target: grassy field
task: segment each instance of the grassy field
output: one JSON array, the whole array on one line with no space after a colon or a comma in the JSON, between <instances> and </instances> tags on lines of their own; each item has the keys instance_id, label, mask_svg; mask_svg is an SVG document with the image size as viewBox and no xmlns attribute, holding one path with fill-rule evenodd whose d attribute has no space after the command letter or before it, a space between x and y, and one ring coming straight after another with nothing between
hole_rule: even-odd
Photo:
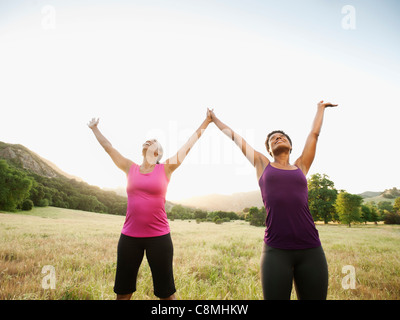
<instances>
[{"instance_id":1,"label":"grassy field","mask_svg":"<svg viewBox=\"0 0 400 320\"><path fill-rule=\"evenodd\" d=\"M113 288L116 264L116 248L124 217L47 207L35 209L27 213L0 213L0 299L115 299ZM180 221L170 221L172 238L174 243L174 270L178 299L263 299L260 279L260 258L264 228L251 226L242 220L218 225L206 222ZM378 225L360 225L351 227L336 225L317 225L328 261L329 271L329 282L328 299L400 299L400 226ZM133 295L133 299L154 299L151 274L145 258L139 273L137 292ZM342 268L347 265L354 266L356 274L356 289L343 289L342 284L343 275ZM48 274L42 274L42 268L46 265L54 266L55 273L55 289L42 289L42 282ZM292 298L297 298L293 291Z\"/></svg>"}]
</instances>

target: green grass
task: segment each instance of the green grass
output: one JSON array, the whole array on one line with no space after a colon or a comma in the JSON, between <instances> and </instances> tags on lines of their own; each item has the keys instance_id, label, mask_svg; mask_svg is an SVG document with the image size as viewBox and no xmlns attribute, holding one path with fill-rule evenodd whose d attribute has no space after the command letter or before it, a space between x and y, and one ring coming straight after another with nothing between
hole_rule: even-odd
<instances>
[{"instance_id":1,"label":"green grass","mask_svg":"<svg viewBox=\"0 0 400 320\"><path fill-rule=\"evenodd\" d=\"M10 213L0 213L0 299L115 299L113 288L115 273L117 243L125 217L48 207L34 209L30 212ZM176 220L170 221L174 250L174 271L178 299L262 299L262 290L260 280L260 261L264 228L251 226L243 221L230 222L219 225L208 222L200 223ZM328 299L400 299L400 226L378 225L358 225L350 227L331 224L317 225L328 262L329 272L329 282ZM133 294L133 299L154 299L150 268L144 258L139 274L137 292ZM342 268L347 265L355 266L356 273L356 288L344 290L341 284L343 277ZM56 273L56 286L55 290L42 288L42 280L47 275L40 273L45 265L53 265ZM293 291L292 298L297 298Z\"/></svg>"}]
</instances>

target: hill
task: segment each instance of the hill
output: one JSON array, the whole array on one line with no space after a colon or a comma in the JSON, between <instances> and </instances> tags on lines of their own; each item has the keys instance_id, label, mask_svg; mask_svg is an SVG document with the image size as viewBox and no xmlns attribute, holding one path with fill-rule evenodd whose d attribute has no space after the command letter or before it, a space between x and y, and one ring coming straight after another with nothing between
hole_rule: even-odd
<instances>
[{"instance_id":1,"label":"hill","mask_svg":"<svg viewBox=\"0 0 400 320\"><path fill-rule=\"evenodd\" d=\"M4 159L16 167L32 172L41 176L52 178L55 177L65 177L69 179L74 179L78 181L82 181L82 179L78 177L69 174L63 171L50 161L40 156L34 152L30 150L24 146L19 144L8 144L0 141L0 159Z\"/></svg>"},{"instance_id":2,"label":"hill","mask_svg":"<svg viewBox=\"0 0 400 320\"><path fill-rule=\"evenodd\" d=\"M0 159L5 159L9 165L25 172L35 182L32 188L30 197L36 206L45 205L47 204L63 208L68 208L125 215L126 211L126 197L125 188L121 188L117 190L103 190L95 186L91 186L78 177L73 176L63 171L50 161L42 157L20 144L8 144L0 141ZM228 211L240 212L245 208L249 208L254 206L259 208L263 206L260 190L258 190L248 192L236 193L230 195L214 194L203 196L199 196L174 202L166 201L166 210L168 211L176 204L181 204L182 206L209 211ZM393 203L395 198L400 196L400 190L393 188L380 192L376 192L366 191L359 195L364 198L364 202L373 201L377 203L381 201L389 201Z\"/></svg>"},{"instance_id":3,"label":"hill","mask_svg":"<svg viewBox=\"0 0 400 320\"><path fill-rule=\"evenodd\" d=\"M236 193L229 195L214 194L203 196L199 196L186 199L179 201L175 201L178 203L186 206L209 211L226 211L241 212L245 208L249 208L254 206L259 208L263 206L260 190L247 192Z\"/></svg>"},{"instance_id":4,"label":"hill","mask_svg":"<svg viewBox=\"0 0 400 320\"><path fill-rule=\"evenodd\" d=\"M176 203L193 208L211 211L229 211L240 212L245 208L256 207L261 208L263 205L261 194L259 190L240 193L235 193L230 195L214 194L194 197L177 201ZM388 201L394 203L395 198L400 197L400 190L394 188L388 189L382 192L367 191L359 194L364 200L364 202L374 201L374 202L378 203L382 201Z\"/></svg>"},{"instance_id":5,"label":"hill","mask_svg":"<svg viewBox=\"0 0 400 320\"><path fill-rule=\"evenodd\" d=\"M377 197L381 195L383 193L381 192L366 191L358 195L360 196L364 199L368 198Z\"/></svg>"},{"instance_id":6,"label":"hill","mask_svg":"<svg viewBox=\"0 0 400 320\"><path fill-rule=\"evenodd\" d=\"M90 185L78 178L64 172L48 160L44 159L34 152L19 144L8 144L0 141L0 160L3 162L0 183L4 192L0 203L2 207L8 210L22 209L22 203L29 199L35 206L42 207L50 205L56 207L122 215L126 215L126 197L119 196L115 192L105 191L95 186ZM17 187L24 190L20 191L18 199L14 197L17 191L13 189ZM25 187L21 186L24 181Z\"/></svg>"},{"instance_id":7,"label":"hill","mask_svg":"<svg viewBox=\"0 0 400 320\"><path fill-rule=\"evenodd\" d=\"M51 205L57 207L75 209L124 215L126 214L126 193L125 188L114 190L103 190L96 186L89 185L80 178L67 173L62 170L53 163L22 145L18 144L10 144L0 141L0 159L4 159L11 167L24 172L34 182L30 191L30 200L32 200L35 206L40 206ZM166 205L167 211L175 205L167 200Z\"/></svg>"},{"instance_id":8,"label":"hill","mask_svg":"<svg viewBox=\"0 0 400 320\"><path fill-rule=\"evenodd\" d=\"M393 204L396 198L400 196L400 190L399 190L395 187L391 188L393 189L387 189L382 192L375 192L367 191L360 194L359 194L364 200L364 202L372 202L378 203L382 201L387 201L392 203Z\"/></svg>"}]
</instances>

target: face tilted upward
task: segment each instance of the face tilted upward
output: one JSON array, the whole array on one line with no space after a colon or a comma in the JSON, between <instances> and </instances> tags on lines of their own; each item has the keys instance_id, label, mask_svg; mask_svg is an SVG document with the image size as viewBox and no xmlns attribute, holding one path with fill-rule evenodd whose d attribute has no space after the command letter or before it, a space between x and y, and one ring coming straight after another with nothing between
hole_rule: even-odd
<instances>
[{"instance_id":1,"label":"face tilted upward","mask_svg":"<svg viewBox=\"0 0 400 320\"><path fill-rule=\"evenodd\" d=\"M161 144L155 139L149 139L151 140L146 140L146 141L142 146L142 152L143 156L145 156L149 153L147 152L153 152L154 156L157 158L157 162L160 160L163 154L163 150Z\"/></svg>"},{"instance_id":2,"label":"face tilted upward","mask_svg":"<svg viewBox=\"0 0 400 320\"><path fill-rule=\"evenodd\" d=\"M271 156L282 151L287 150L291 151L292 147L291 141L290 139L284 132L280 131L275 131L277 132L273 132L268 136L268 140L266 142L266 147Z\"/></svg>"}]
</instances>

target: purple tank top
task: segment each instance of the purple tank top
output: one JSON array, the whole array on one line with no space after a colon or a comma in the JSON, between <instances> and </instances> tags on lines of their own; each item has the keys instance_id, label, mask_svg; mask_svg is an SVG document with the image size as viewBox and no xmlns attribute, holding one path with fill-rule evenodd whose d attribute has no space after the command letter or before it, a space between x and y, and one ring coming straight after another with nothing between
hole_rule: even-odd
<instances>
[{"instance_id":1,"label":"purple tank top","mask_svg":"<svg viewBox=\"0 0 400 320\"><path fill-rule=\"evenodd\" d=\"M264 241L268 246L281 249L305 249L317 247L321 245L318 232L316 228L308 206L308 193L307 180L303 173L299 168L295 170L286 170L275 168L269 163L265 169L259 181L263 201L266 211L266 227Z\"/></svg>"}]
</instances>

